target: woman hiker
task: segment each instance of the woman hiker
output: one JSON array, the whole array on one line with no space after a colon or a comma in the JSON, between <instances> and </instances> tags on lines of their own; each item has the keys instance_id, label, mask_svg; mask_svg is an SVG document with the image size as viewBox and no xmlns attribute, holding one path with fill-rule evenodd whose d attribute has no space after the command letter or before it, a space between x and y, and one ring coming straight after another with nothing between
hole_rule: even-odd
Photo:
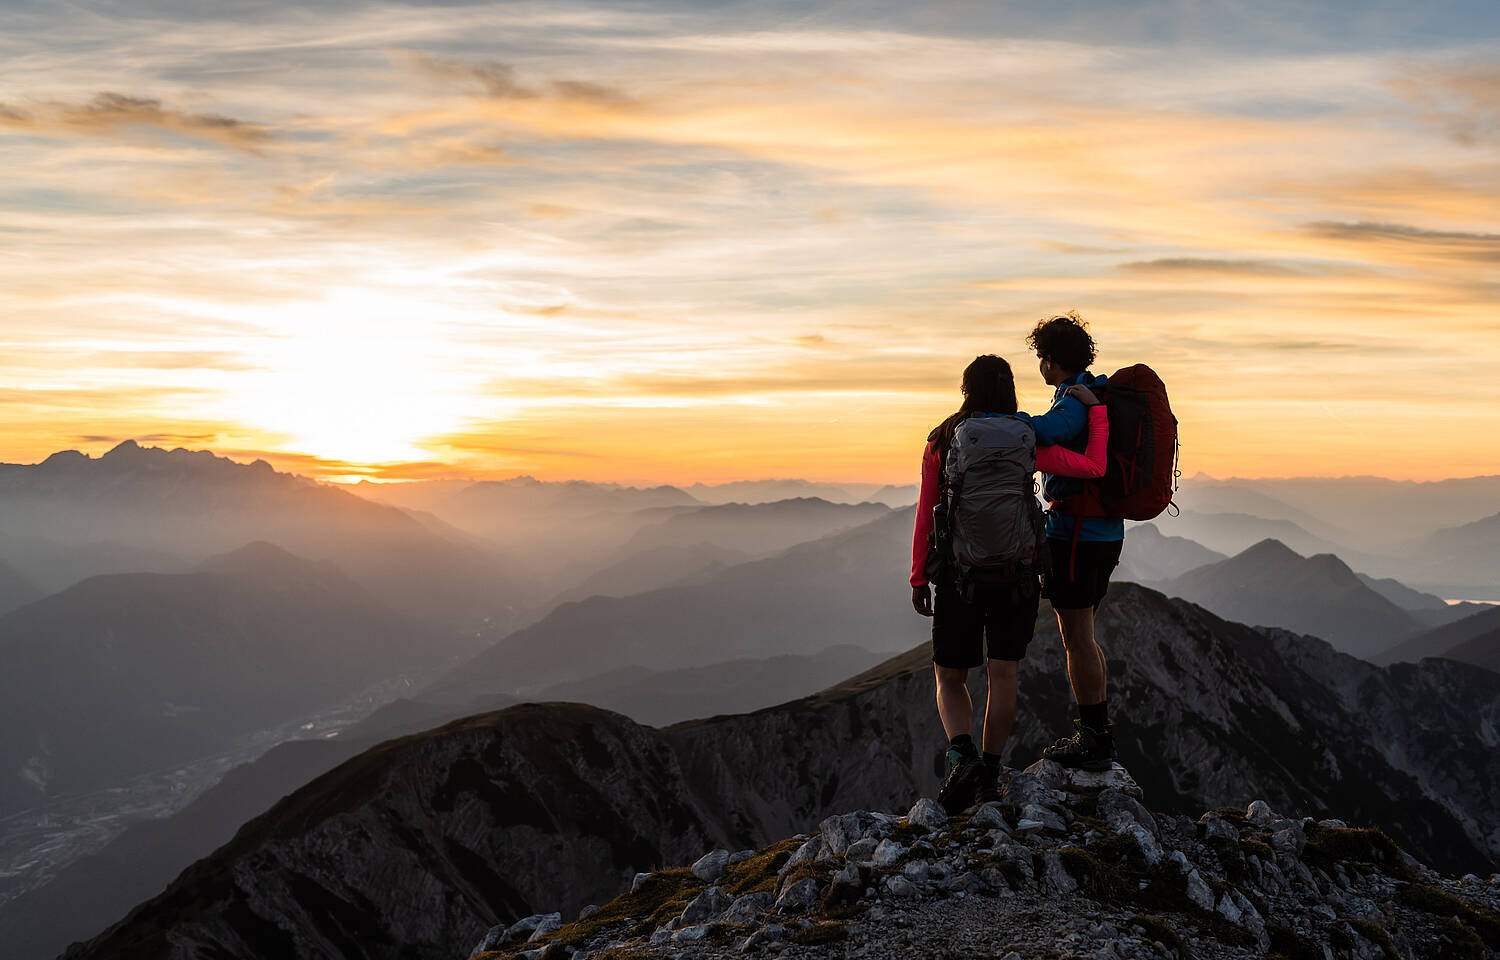
<instances>
[{"instance_id":1,"label":"woman hiker","mask_svg":"<svg viewBox=\"0 0 1500 960\"><path fill-rule=\"evenodd\" d=\"M1013 372L1003 357L977 356L962 373L960 409L929 433L922 461L922 480L913 538L912 603L917 613L932 618L932 654L939 716L949 740L947 773L937 799L952 815L978 801L997 799L1001 756L1014 719L1018 666L1033 635L1039 602L1041 523L1031 471L1096 479L1104 474L1109 431L1105 409L1084 385L1066 391L1089 408L1088 442L1082 454L1057 445L1037 447L1026 414L1018 412ZM952 528L955 511L972 530L985 527L984 511L1016 512L1027 521L1011 525L1003 518L989 527L1017 542L988 544L984 550L997 557L1012 549L1026 559L1021 563L994 567L999 576L974 559L973 535L965 542L963 530L935 529L934 509L942 499L941 525ZM987 666L988 687L982 737L983 755L972 739L973 708L967 685L969 670L982 664ZM950 535L957 538L968 562L956 563ZM964 442L959 456L948 455L957 437Z\"/></svg>"}]
</instances>

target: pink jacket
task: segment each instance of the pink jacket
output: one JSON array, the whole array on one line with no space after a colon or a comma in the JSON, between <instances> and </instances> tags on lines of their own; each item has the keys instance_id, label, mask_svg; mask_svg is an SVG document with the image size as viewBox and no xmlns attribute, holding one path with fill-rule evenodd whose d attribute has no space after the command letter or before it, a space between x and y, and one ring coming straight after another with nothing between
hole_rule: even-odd
<instances>
[{"instance_id":1,"label":"pink jacket","mask_svg":"<svg viewBox=\"0 0 1500 960\"><path fill-rule=\"evenodd\" d=\"M1089 408L1088 440L1085 452L1079 453L1056 445L1040 446L1036 452L1037 469L1045 473L1084 478L1099 478L1105 474L1108 442L1107 408L1101 403ZM933 509L938 499L941 464L935 442L929 442L924 451L921 470L922 479L913 537L912 571L910 581L912 586L922 586L928 583L924 572L930 548L929 540L933 524Z\"/></svg>"}]
</instances>

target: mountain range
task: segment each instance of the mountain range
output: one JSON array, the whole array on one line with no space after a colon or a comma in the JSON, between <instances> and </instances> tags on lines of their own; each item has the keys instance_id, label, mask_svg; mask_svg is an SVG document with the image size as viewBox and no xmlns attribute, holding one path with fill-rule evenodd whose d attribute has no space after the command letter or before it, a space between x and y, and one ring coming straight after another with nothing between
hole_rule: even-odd
<instances>
[{"instance_id":1,"label":"mountain range","mask_svg":"<svg viewBox=\"0 0 1500 960\"><path fill-rule=\"evenodd\" d=\"M69 960L189 957L445 958L462 955L488 927L546 909L574 910L618 892L636 871L694 859L703 849L752 846L815 826L825 815L851 809L902 809L936 787L933 760L945 741L937 722L926 649L919 647L821 693L757 713L693 721L656 731L594 707L530 703L389 741L316 778L263 814L104 934L68 952ZM1490 870L1500 855L1500 755L1482 738L1500 722L1500 675L1446 660L1378 668L1286 631L1256 631L1146 589L1122 584L1101 612L1100 634L1110 659L1122 754L1154 809L1191 812L1258 796L1290 815L1332 815L1379 826L1415 855L1445 870ZM1069 703L1055 628L1044 624L1022 672L1020 711L1008 758L1022 763L1063 726Z\"/></svg>"},{"instance_id":2,"label":"mountain range","mask_svg":"<svg viewBox=\"0 0 1500 960\"><path fill-rule=\"evenodd\" d=\"M72 450L58 453L35 465L0 464L0 546L38 539L89 556L100 542L177 558L175 573L210 555L264 539L309 559L330 561L396 611L454 625L468 625L482 619L506 620L516 615L521 589L501 557L438 533L403 510L369 501L346 491L273 470L265 461L241 464L206 451L166 450L125 441L97 459ZM24 576L31 576L25 549L0 554ZM75 571L86 575L114 570Z\"/></svg>"},{"instance_id":3,"label":"mountain range","mask_svg":"<svg viewBox=\"0 0 1500 960\"><path fill-rule=\"evenodd\" d=\"M0 811L13 811L61 793L99 788L138 773L224 750L242 737L357 695L367 687L402 675L419 676L472 648L459 634L404 619L329 564L305 560L267 543L256 543L203 562L194 572L178 574L114 574L94 577L0 617L0 797Z\"/></svg>"},{"instance_id":4,"label":"mountain range","mask_svg":"<svg viewBox=\"0 0 1500 960\"><path fill-rule=\"evenodd\" d=\"M1282 627L1325 639L1347 654L1369 658L1422 630L1425 624L1365 584L1340 558L1327 553L1305 558L1275 539L1267 539L1230 558L1192 570L1158 585L1169 593L1200 604L1229 619L1247 623Z\"/></svg>"},{"instance_id":5,"label":"mountain range","mask_svg":"<svg viewBox=\"0 0 1500 960\"><path fill-rule=\"evenodd\" d=\"M690 583L623 597L597 597L561 605L536 623L510 635L454 669L426 693L460 701L482 693L527 691L592 674L632 666L658 670L698 666L741 657L763 658L783 654L811 654L830 646L849 643L874 652L903 649L926 628L911 612L907 582L912 515L876 507L884 516L847 531L793 546L774 556L719 570Z\"/></svg>"}]
</instances>

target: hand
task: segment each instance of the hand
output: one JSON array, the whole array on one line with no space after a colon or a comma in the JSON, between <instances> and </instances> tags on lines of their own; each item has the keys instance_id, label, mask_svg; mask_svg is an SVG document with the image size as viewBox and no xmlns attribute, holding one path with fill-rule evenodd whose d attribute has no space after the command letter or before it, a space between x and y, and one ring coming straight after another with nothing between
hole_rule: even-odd
<instances>
[{"instance_id":1,"label":"hand","mask_svg":"<svg viewBox=\"0 0 1500 960\"><path fill-rule=\"evenodd\" d=\"M925 617L933 617L933 609L931 593L928 585L912 586L912 603L916 612Z\"/></svg>"},{"instance_id":2,"label":"hand","mask_svg":"<svg viewBox=\"0 0 1500 960\"><path fill-rule=\"evenodd\" d=\"M1088 387L1081 384L1076 384L1067 388L1065 395L1072 396L1084 403L1085 406L1091 407L1100 403L1099 399Z\"/></svg>"}]
</instances>

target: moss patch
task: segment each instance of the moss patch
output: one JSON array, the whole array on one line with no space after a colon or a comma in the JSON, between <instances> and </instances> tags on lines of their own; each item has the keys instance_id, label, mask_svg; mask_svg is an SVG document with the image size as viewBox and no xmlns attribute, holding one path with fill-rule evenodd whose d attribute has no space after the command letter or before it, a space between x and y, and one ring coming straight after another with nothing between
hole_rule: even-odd
<instances>
[{"instance_id":1,"label":"moss patch","mask_svg":"<svg viewBox=\"0 0 1500 960\"><path fill-rule=\"evenodd\" d=\"M1387 931L1378 924L1367 919L1352 919L1348 921L1350 927L1365 940L1380 946L1389 960L1399 960L1399 955Z\"/></svg>"},{"instance_id":2,"label":"moss patch","mask_svg":"<svg viewBox=\"0 0 1500 960\"><path fill-rule=\"evenodd\" d=\"M638 890L622 894L601 907L597 913L565 925L541 940L561 946L579 946L607 931L623 936L644 936L680 912L705 887L687 868L673 868L656 872L641 884Z\"/></svg>"},{"instance_id":3,"label":"moss patch","mask_svg":"<svg viewBox=\"0 0 1500 960\"><path fill-rule=\"evenodd\" d=\"M1457 897L1433 886L1413 883L1402 889L1399 899L1403 904L1444 918L1456 917L1481 938L1483 943L1494 949L1500 949L1500 913L1481 907L1476 907Z\"/></svg>"},{"instance_id":4,"label":"moss patch","mask_svg":"<svg viewBox=\"0 0 1500 960\"><path fill-rule=\"evenodd\" d=\"M844 939L847 935L846 924L837 922L823 922L798 930L792 937L793 942L802 945L815 945L829 943Z\"/></svg>"},{"instance_id":5,"label":"moss patch","mask_svg":"<svg viewBox=\"0 0 1500 960\"><path fill-rule=\"evenodd\" d=\"M1057 852L1064 867L1079 883L1083 891L1091 897L1102 902L1115 902L1128 893L1129 885L1118 871L1087 850L1079 847L1064 847Z\"/></svg>"},{"instance_id":6,"label":"moss patch","mask_svg":"<svg viewBox=\"0 0 1500 960\"><path fill-rule=\"evenodd\" d=\"M780 869L803 842L792 839L772 844L745 861L729 866L725 875L718 884L729 895L736 897L755 892L774 891Z\"/></svg>"},{"instance_id":7,"label":"moss patch","mask_svg":"<svg viewBox=\"0 0 1500 960\"><path fill-rule=\"evenodd\" d=\"M1447 960L1483 960L1487 954L1484 942L1475 932L1453 917L1441 917L1436 924L1437 931L1444 941L1438 955Z\"/></svg>"},{"instance_id":8,"label":"moss patch","mask_svg":"<svg viewBox=\"0 0 1500 960\"><path fill-rule=\"evenodd\" d=\"M1173 950L1179 950L1181 946L1180 938L1168 922L1159 917L1145 914L1136 914L1131 917L1131 921L1145 929L1145 936L1150 940L1159 942ZM1322 960L1321 955L1317 960Z\"/></svg>"},{"instance_id":9,"label":"moss patch","mask_svg":"<svg viewBox=\"0 0 1500 960\"><path fill-rule=\"evenodd\" d=\"M1272 847L1258 840L1246 837L1242 837L1239 843L1240 851L1247 856L1253 854L1259 858L1263 863L1275 863L1275 855Z\"/></svg>"},{"instance_id":10,"label":"moss patch","mask_svg":"<svg viewBox=\"0 0 1500 960\"><path fill-rule=\"evenodd\" d=\"M1378 864L1400 864L1400 848L1388 835L1377 829L1359 828L1318 827L1308 831L1308 839L1302 858L1310 864L1329 869L1339 861L1357 861Z\"/></svg>"}]
</instances>

